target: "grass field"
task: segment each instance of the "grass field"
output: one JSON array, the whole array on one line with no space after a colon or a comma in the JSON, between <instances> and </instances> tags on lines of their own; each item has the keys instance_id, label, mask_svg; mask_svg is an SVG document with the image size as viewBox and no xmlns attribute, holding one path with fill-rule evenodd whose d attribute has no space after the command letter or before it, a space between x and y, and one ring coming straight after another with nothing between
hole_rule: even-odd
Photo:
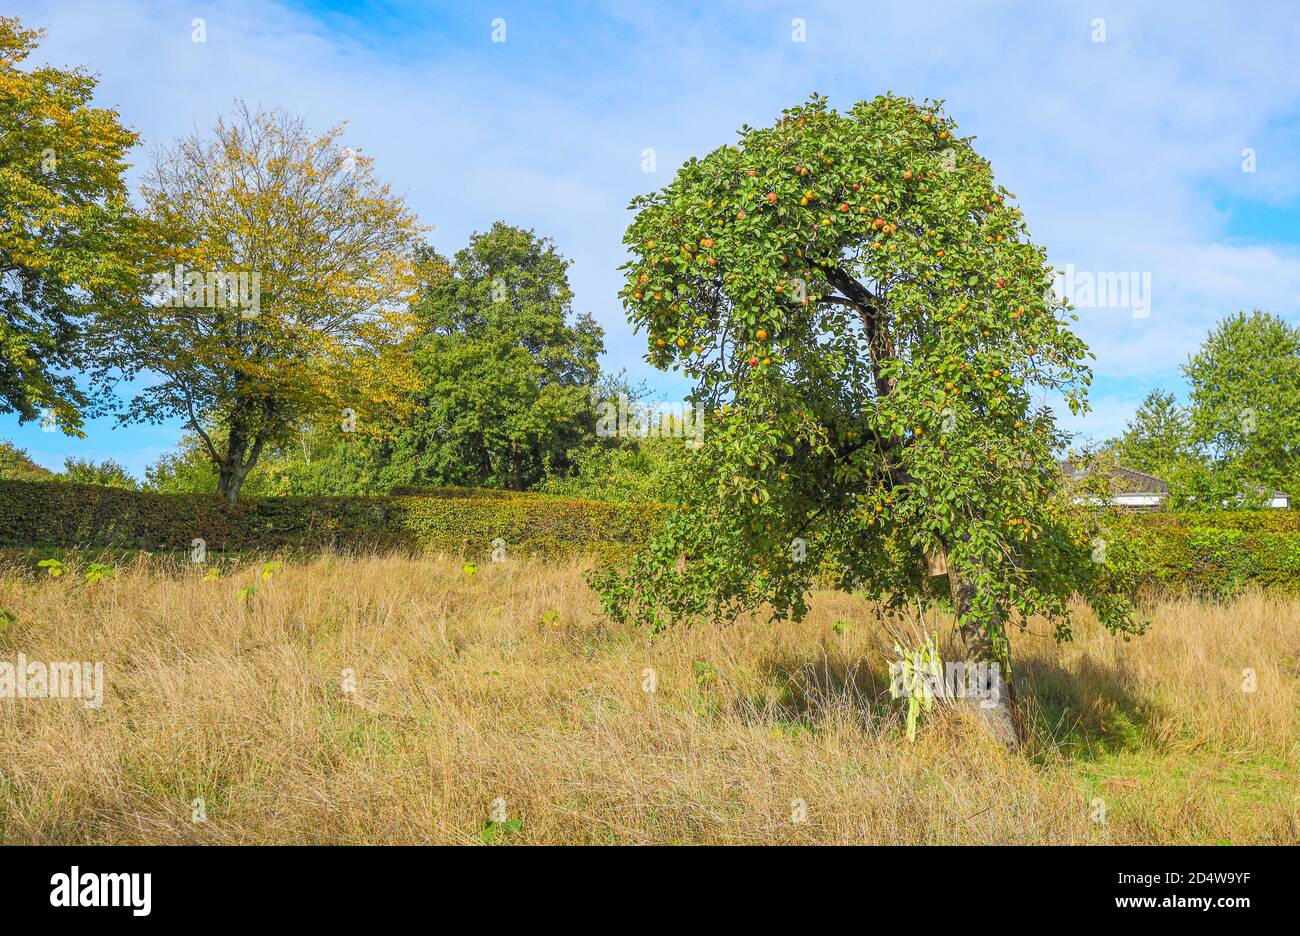
<instances>
[{"instance_id":1,"label":"grass field","mask_svg":"<svg viewBox=\"0 0 1300 936\"><path fill-rule=\"evenodd\" d=\"M956 711L937 712L909 744L886 688L893 643L917 627L851 595L820 593L799 625L745 619L728 626L683 629L654 640L604 619L579 562L481 564L471 576L457 559L329 556L285 563L264 580L260 562L210 581L195 571L138 563L89 585L75 568L56 580L11 568L0 583L0 660L103 660L107 688L99 710L75 700L0 700L0 842L11 843L1137 843L1297 843L1300 834L1300 602L1252 594L1221 606L1182 601L1149 606L1150 633L1127 642L1108 636L1084 612L1073 643L1057 647L1041 624L1013 641L1023 693L1031 698L1032 738L1019 754L998 749ZM1242 691L1245 669L1255 672L1255 692Z\"/></svg>"}]
</instances>

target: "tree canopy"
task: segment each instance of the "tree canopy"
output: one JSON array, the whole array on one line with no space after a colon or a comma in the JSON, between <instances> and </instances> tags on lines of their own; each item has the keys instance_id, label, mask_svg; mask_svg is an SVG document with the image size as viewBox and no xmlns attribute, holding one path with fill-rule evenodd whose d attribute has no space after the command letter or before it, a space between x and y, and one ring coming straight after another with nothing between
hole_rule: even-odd
<instances>
[{"instance_id":1,"label":"tree canopy","mask_svg":"<svg viewBox=\"0 0 1300 936\"><path fill-rule=\"evenodd\" d=\"M1190 386L1190 420L1193 437L1215 464L1251 484L1296 493L1300 485L1300 329L1269 313L1255 311L1250 314L1240 313L1219 323L1183 368Z\"/></svg>"},{"instance_id":2,"label":"tree canopy","mask_svg":"<svg viewBox=\"0 0 1300 936\"><path fill-rule=\"evenodd\" d=\"M15 480L53 480L53 473L34 462L27 451L18 447L8 440L0 440L0 479Z\"/></svg>"},{"instance_id":3,"label":"tree canopy","mask_svg":"<svg viewBox=\"0 0 1300 936\"><path fill-rule=\"evenodd\" d=\"M530 231L497 222L487 233L477 234L449 261L432 254L423 266L438 273L424 284L415 308L423 326L414 354L421 384L411 420L393 442L387 477L392 484L441 484L494 486L523 489L539 481L548 469L564 469L570 448L594 436L594 411L591 397L600 376L598 357L603 350L603 332L588 313L574 315L567 271L570 262L559 254L553 242Z\"/></svg>"},{"instance_id":4,"label":"tree canopy","mask_svg":"<svg viewBox=\"0 0 1300 936\"><path fill-rule=\"evenodd\" d=\"M1128 424L1122 436L1113 443L1116 456L1123 466L1154 475L1165 477L1177 471L1179 467L1194 456L1192 435L1187 412L1177 403L1175 395L1157 389L1148 393Z\"/></svg>"},{"instance_id":5,"label":"tree canopy","mask_svg":"<svg viewBox=\"0 0 1300 936\"><path fill-rule=\"evenodd\" d=\"M106 486L132 490L138 489L139 485L136 480L124 466L112 459L106 459L101 462L70 456L65 458L63 471L57 476L60 480L71 483Z\"/></svg>"},{"instance_id":6,"label":"tree canopy","mask_svg":"<svg viewBox=\"0 0 1300 936\"><path fill-rule=\"evenodd\" d=\"M148 301L103 323L105 353L98 360L100 379L147 371L162 377L132 398L123 418L156 422L179 416L198 437L217 470L219 491L232 502L265 448L290 441L297 429L317 421L370 433L389 424L415 386L408 345L415 322L408 306L417 282L415 251L420 229L404 202L374 177L372 159L340 144L341 126L312 137L303 121L287 114L255 111L240 103L230 116L220 118L210 137L192 136L162 154L144 177L142 191L153 241Z\"/></svg>"},{"instance_id":7,"label":"tree canopy","mask_svg":"<svg viewBox=\"0 0 1300 936\"><path fill-rule=\"evenodd\" d=\"M609 609L659 627L672 620L719 614L770 601L777 614L800 614L815 572L832 572L840 586L900 601L934 594L922 566L925 554L945 554L950 594L974 658L1009 663L1003 621L1041 613L1068 635L1071 596L1084 592L1111 628L1133 627L1127 604L1110 593L1106 565L1091 561L1089 522L1061 500L1057 457L1066 442L1048 409L1033 405L1034 392L1055 392L1076 412L1086 407L1088 349L1071 330L1072 314L1052 293L1044 249L1031 241L1021 212L941 106L887 95L837 113L821 96L788 111L770 128L742 127L739 141L683 165L666 189L634 199L624 300L631 322L647 333L649 361L688 374L711 417L681 487L681 504L658 540L625 570L602 581Z\"/></svg>"},{"instance_id":8,"label":"tree canopy","mask_svg":"<svg viewBox=\"0 0 1300 936\"><path fill-rule=\"evenodd\" d=\"M1241 312L1218 323L1183 369L1191 388L1189 403L1180 406L1172 392L1152 391L1138 408L1122 436L1107 443L1115 458L1124 466L1156 475L1169 482L1171 506L1202 509L1266 507L1274 489L1292 493L1300 484L1300 387L1300 330L1276 316L1257 311L1247 315Z\"/></svg>"},{"instance_id":9,"label":"tree canopy","mask_svg":"<svg viewBox=\"0 0 1300 936\"><path fill-rule=\"evenodd\" d=\"M138 136L123 126L116 111L89 106L98 82L85 71L23 66L43 35L13 18L0 17L0 388L0 412L16 412L22 422L46 417L70 434L82 435L83 415L95 406L76 379L90 361L84 340L84 323L94 310L123 302L135 292L136 228L128 207L124 175L127 155Z\"/></svg>"}]
</instances>

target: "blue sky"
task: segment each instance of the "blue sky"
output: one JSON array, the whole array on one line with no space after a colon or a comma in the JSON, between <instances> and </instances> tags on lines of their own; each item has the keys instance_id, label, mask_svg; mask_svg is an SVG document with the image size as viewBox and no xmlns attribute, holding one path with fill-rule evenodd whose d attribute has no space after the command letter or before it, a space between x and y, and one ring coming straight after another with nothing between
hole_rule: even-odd
<instances>
[{"instance_id":1,"label":"blue sky","mask_svg":"<svg viewBox=\"0 0 1300 936\"><path fill-rule=\"evenodd\" d=\"M1178 369L1216 320L1241 309L1261 308L1300 322L1300 68L1294 67L1300 23L1287 3L944 2L635 4L226 2L181 4L143 0L11 2L6 9L50 31L36 59L61 66L85 65L102 79L96 103L114 108L145 138L136 163L146 162L149 148L210 124L236 97L301 112L318 128L349 120L346 142L376 157L378 173L409 199L440 251L451 252L499 218L550 235L569 258L578 311L591 311L607 330L606 367L626 369L664 397L680 397L686 386L643 363L643 339L627 326L616 296L630 198L667 183L679 163L733 140L740 124L770 124L782 109L820 91L841 108L884 91L941 99L1023 207L1032 233L1058 267L1151 275L1150 315L1136 319L1129 309L1081 308L1078 329L1097 355L1092 416L1062 422L1094 438L1115 434L1150 388L1184 389ZM65 455L121 461L137 474L179 439L179 426L116 428L98 421L80 441L2 416L0 430L49 468L59 468ZM206 43L191 41L195 17L206 21ZM495 19L505 20L505 42L492 42ZM642 171L645 149L654 149L656 172ZM807 41L793 41L799 19ZM1242 171L1250 150L1255 172Z\"/></svg>"}]
</instances>

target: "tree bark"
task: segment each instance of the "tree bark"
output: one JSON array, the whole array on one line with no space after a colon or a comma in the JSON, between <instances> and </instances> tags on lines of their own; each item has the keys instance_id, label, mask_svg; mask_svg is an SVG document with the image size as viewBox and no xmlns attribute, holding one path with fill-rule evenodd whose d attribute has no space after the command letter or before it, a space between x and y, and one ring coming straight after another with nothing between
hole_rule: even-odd
<instances>
[{"instance_id":1,"label":"tree bark","mask_svg":"<svg viewBox=\"0 0 1300 936\"><path fill-rule=\"evenodd\" d=\"M247 447L247 435L242 421L237 417L232 418L226 445L225 456L219 463L218 489L224 498L227 506L232 507L236 502L247 471L243 469L244 458Z\"/></svg>"},{"instance_id":2,"label":"tree bark","mask_svg":"<svg viewBox=\"0 0 1300 936\"><path fill-rule=\"evenodd\" d=\"M513 450L510 457L511 477L511 486L513 491L523 491L526 486L523 465L523 459L521 453Z\"/></svg>"},{"instance_id":3,"label":"tree bark","mask_svg":"<svg viewBox=\"0 0 1300 936\"><path fill-rule=\"evenodd\" d=\"M228 464L221 466L219 473L218 490L225 500L227 507L233 507L237 501L246 473L240 473L237 467Z\"/></svg>"},{"instance_id":4,"label":"tree bark","mask_svg":"<svg viewBox=\"0 0 1300 936\"><path fill-rule=\"evenodd\" d=\"M219 462L218 490L225 500L227 506L232 507L236 503L245 480L258 461L266 439L265 433L258 432L255 438L250 440L248 430L238 420L234 420L228 438L225 458Z\"/></svg>"},{"instance_id":5,"label":"tree bark","mask_svg":"<svg viewBox=\"0 0 1300 936\"><path fill-rule=\"evenodd\" d=\"M971 609L975 594L975 585L948 562L948 572L951 598L958 621L958 632L969 663L993 664L1000 675L1000 683L994 698L966 698L957 700L993 738L1005 747L1013 750L1019 746L1023 727L1018 716L1014 686L1011 680L1009 644L1006 635L1005 622L998 620L988 627L962 622Z\"/></svg>"}]
</instances>

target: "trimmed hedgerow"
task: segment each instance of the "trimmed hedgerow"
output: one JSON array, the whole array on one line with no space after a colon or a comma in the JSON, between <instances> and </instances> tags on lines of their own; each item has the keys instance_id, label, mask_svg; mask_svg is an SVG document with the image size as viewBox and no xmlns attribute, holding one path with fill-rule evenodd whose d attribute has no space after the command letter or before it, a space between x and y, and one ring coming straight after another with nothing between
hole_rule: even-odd
<instances>
[{"instance_id":1,"label":"trimmed hedgerow","mask_svg":"<svg viewBox=\"0 0 1300 936\"><path fill-rule=\"evenodd\" d=\"M498 497L425 492L418 495L378 497L246 497L228 509L217 495L163 494L51 482L0 481L0 547L123 548L156 551L188 550L195 538L203 539L208 550L223 552L255 552L285 548L334 547L348 549L399 548L451 550L487 549L495 538L504 539L508 550L529 553L600 551L641 543L656 518L657 508L523 494Z\"/></svg>"},{"instance_id":2,"label":"trimmed hedgerow","mask_svg":"<svg viewBox=\"0 0 1300 936\"><path fill-rule=\"evenodd\" d=\"M1289 510L1264 510L1260 511L1117 514L1107 525L1107 561L1121 563L1135 591L1147 590L1227 597L1250 585L1300 594L1300 512Z\"/></svg>"},{"instance_id":3,"label":"trimmed hedgerow","mask_svg":"<svg viewBox=\"0 0 1300 936\"><path fill-rule=\"evenodd\" d=\"M485 552L496 538L504 540L509 554L624 553L644 542L665 511L664 505L628 505L509 491L451 488L404 488L387 497L247 497L229 509L215 495L151 493L57 482L0 480L0 547L29 549L82 547L166 551L188 550L197 537L213 552L259 552L329 546L346 549L404 548L458 552ZM1115 514L1105 525L1105 561L1118 567L1132 590L1227 596L1251 585L1300 594L1300 512L1288 510L1227 512Z\"/></svg>"},{"instance_id":4,"label":"trimmed hedgerow","mask_svg":"<svg viewBox=\"0 0 1300 936\"><path fill-rule=\"evenodd\" d=\"M537 497L536 493L525 491L519 491L491 488L411 486L399 486L391 489L390 496L407 496L430 497L444 499L505 499Z\"/></svg>"}]
</instances>

